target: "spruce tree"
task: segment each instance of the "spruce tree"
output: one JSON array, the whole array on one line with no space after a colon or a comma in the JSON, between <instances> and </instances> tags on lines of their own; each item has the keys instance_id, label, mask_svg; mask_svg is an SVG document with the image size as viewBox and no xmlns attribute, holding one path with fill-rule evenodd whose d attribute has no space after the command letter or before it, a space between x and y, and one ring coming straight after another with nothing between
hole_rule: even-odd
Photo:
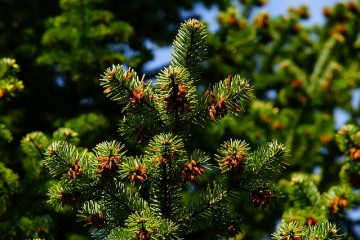
<instances>
[{"instance_id":1,"label":"spruce tree","mask_svg":"<svg viewBox=\"0 0 360 240\"><path fill-rule=\"evenodd\" d=\"M80 228L66 217L69 213L66 209L57 215L53 208L46 206L44 193L51 182L48 175L43 170L40 156L48 143L54 140L68 139L64 131L61 139L52 135L58 129L64 127L74 129L79 135L82 146L93 146L94 142L104 140L112 135L116 135L116 131L109 131L110 123L114 117L113 106L101 102L100 97L95 97L97 91L93 89L98 86L84 79L96 79L109 55L126 62L131 65L140 67L146 60L151 59L151 54L145 45L144 38L158 43L172 32L171 25L180 19L180 13L176 10L181 7L192 8L193 1L184 1L174 4L166 4L164 13L155 17L152 11L142 13L142 19L146 19L147 27L138 32L133 37L130 49L128 38L131 27L138 21L139 1L126 2L127 11L125 15L120 1L16 1L0 0L0 57L8 56L17 59L23 70L18 73L19 78L24 80L25 91L16 98L11 97L21 86L17 83L5 83L2 78L5 70L3 61L0 65L0 96L0 124L1 204L2 212L1 218L0 236L9 239L23 239L32 238L61 239L70 238L74 231L82 232ZM87 47L88 53L93 51L97 53L92 62L79 61L77 56L83 46ZM82 31L90 35L80 47L75 41L69 41L72 36L76 41L77 37L69 33L69 27L75 31ZM76 20L80 18L81 13L86 13L88 25L92 31L81 28ZM38 155L34 154L33 147L24 147L24 142L38 144ZM124 57L129 48L137 57ZM155 39L147 33L153 32L154 27L158 27ZM72 75L82 76L76 81L70 81ZM94 26L106 31L105 38L103 32L94 30ZM58 80L66 75L64 83ZM70 10L65 5L70 5L74 8ZM121 49L116 49L118 42ZM106 56L99 54L106 51ZM67 66L59 68L60 64Z\"/></svg>"},{"instance_id":2,"label":"spruce tree","mask_svg":"<svg viewBox=\"0 0 360 240\"><path fill-rule=\"evenodd\" d=\"M69 220L69 216L71 212L65 210L61 212L56 212L54 208L46 203L47 198L46 194L49 187L55 183L49 176L44 167L42 161L46 147L52 142L58 140L65 140L74 143L79 141L77 133L68 128L60 128L50 136L38 131L32 132L23 137L20 144L19 151L15 154L13 153L11 159L17 160L21 157L22 171L18 170L19 174L16 174L17 180L16 185L17 187L8 198L8 203L9 207L1 214L0 231L3 238L10 239L27 239L40 238L51 239L64 238L74 233L82 233L72 225L77 222ZM7 183L12 176L4 176L0 184L12 187L15 183L11 184ZM58 226L56 222L64 221L64 223Z\"/></svg>"},{"instance_id":3,"label":"spruce tree","mask_svg":"<svg viewBox=\"0 0 360 240\"><path fill-rule=\"evenodd\" d=\"M244 239L258 239L273 231L277 221L281 218L288 224L292 218L297 219L299 228L308 229L304 225L306 219L312 216L316 218L319 223L323 220L331 220L335 217L329 212L327 201L320 201L321 207L315 207L310 203L298 203L296 199L303 199L305 194L299 194L295 188L302 187L307 195L320 196L319 200L332 191L331 195L341 198L342 193L334 190L336 188L346 190L347 204L341 217L337 216L337 230L341 227L346 236L357 238L353 228L359 224L349 218L345 211L357 206L357 188L353 181L345 188L338 175L342 166L341 157L343 153L335 142L336 122L336 113L340 110L350 116L349 123L358 124L359 106L351 106L352 91L360 86L360 80L358 76L359 62L359 27L360 15L358 2L340 3L323 10L325 21L323 25L315 26L303 25L303 21L309 17L309 12L306 6L291 8L286 16L271 17L269 13L257 10L267 1L243 0L240 7L231 6L218 14L220 29L210 37L209 64L205 72L207 76L220 76L239 69L242 75L254 79L254 94L257 98L252 103L247 114L237 119L223 119L220 126L215 126L196 141L209 151L221 141L234 134L239 135L255 146L264 142L270 137L278 139L289 148L289 166L282 178L284 198L266 217L252 211L247 212L246 218L255 219L248 226L244 227ZM296 211L303 206L308 206L300 211Z\"/></svg>"},{"instance_id":4,"label":"spruce tree","mask_svg":"<svg viewBox=\"0 0 360 240\"><path fill-rule=\"evenodd\" d=\"M290 238L295 235L300 239L313 239L317 237L317 239L349 239L350 236L355 237L351 228L346 228L347 222L348 221L345 217L345 210L360 205L360 194L354 190L360 188L360 153L360 130L358 126L349 124L344 126L337 132L336 141L341 151L345 153L346 158L341 167L337 180L337 184L332 186L325 192L321 193L318 188L319 177L301 173L294 173L290 181L283 181L284 190L288 191L289 200L283 215L283 222L279 227L276 234L273 234L274 239L285 239ZM342 231L338 226L344 227L347 232Z\"/></svg>"},{"instance_id":5,"label":"spruce tree","mask_svg":"<svg viewBox=\"0 0 360 240\"><path fill-rule=\"evenodd\" d=\"M172 60L170 66L161 71L154 82L139 76L135 70L118 65L108 68L103 75L101 81L105 94L121 106L124 116L119 125L119 131L123 141L134 137L139 145L135 155L127 154L125 145L117 141L101 142L91 150L77 147L66 141L55 141L47 147L44 163L53 177L59 179L59 183L51 187L49 191L50 203L57 207L70 206L77 210L79 220L90 226L90 231L94 237L101 239L217 239L223 237L234 237L241 231L242 215L238 210L240 204L249 203L255 207L268 208L279 194L278 189L273 179L281 173L285 165L284 161L285 147L273 140L253 149L245 141L231 139L223 142L214 156L210 156L191 143L191 125L203 128L227 116L236 116L245 109L246 103L252 98L252 88L248 82L238 75L228 75L225 79L210 86L207 91L198 92L197 85L200 81L207 48L207 32L203 23L195 19L189 19L182 24L173 43Z\"/></svg>"},{"instance_id":6,"label":"spruce tree","mask_svg":"<svg viewBox=\"0 0 360 240\"><path fill-rule=\"evenodd\" d=\"M77 133L68 128L61 128L55 131L51 137L47 136L43 133L38 131L27 134L21 141L20 147L19 151L15 152L11 150L11 144L16 144L12 133L16 131L17 127L13 120L15 109L8 103L24 89L23 82L16 78L20 68L13 58L4 58L0 60L0 117L0 181L0 230L1 238L8 239L19 239L38 238L55 239L55 226L54 222L64 219L64 214L56 214L55 209L46 204L46 195L48 188L52 181L43 166L42 161L45 149L52 141L59 140L66 140L73 143L77 143L79 141ZM18 159L21 164L21 171L17 167ZM67 225L63 224L63 227L56 227L60 230ZM66 234L56 234L59 236L65 237ZM71 232L70 227L68 234Z\"/></svg>"},{"instance_id":7,"label":"spruce tree","mask_svg":"<svg viewBox=\"0 0 360 240\"><path fill-rule=\"evenodd\" d=\"M14 57L22 68L19 77L25 80L26 90L16 101L18 112L22 116L15 118L19 120L17 139L34 130L40 130L50 133L65 124L67 120L78 117L84 113L98 114L100 118L110 122L114 113L110 110L115 106L103 101L95 83L99 73L115 59L121 59L121 63L141 69L144 63L152 59L152 53L146 43L151 42L161 45L170 41L175 31L174 24L182 20L180 9L192 9L199 0L193 1L188 0L169 4L165 1L130 1L102 0L90 1L86 0L56 1L41 0L33 1L16 1L0 0L0 57ZM88 27L87 30L81 28L79 22L82 14L87 17L83 25ZM87 49L86 61L79 61L79 54L85 55L83 48ZM103 138L114 132L102 128ZM80 35L88 35L82 38L83 44L77 46ZM205 4L210 5L215 0L205 0ZM134 27L138 27L136 33L131 34ZM70 29L75 30L70 34L65 34ZM77 76L76 82L71 79ZM142 11L145 7L149 11ZM96 31L100 29L105 31Z\"/></svg>"},{"instance_id":8,"label":"spruce tree","mask_svg":"<svg viewBox=\"0 0 360 240\"><path fill-rule=\"evenodd\" d=\"M92 74L97 73L99 69L103 69L112 62L130 62L121 51L111 48L111 44L124 45L133 31L132 27L126 22L114 20L113 14L109 11L101 9L98 6L101 1L95 0L75 0L71 1L67 0L63 0L59 2L62 13L55 17L49 18L47 24L48 30L42 35L42 43L45 47L42 55L38 57L38 62L55 66L57 72L65 75L69 80L83 83L87 81L94 82L95 77L88 79ZM78 88L83 85L88 86L92 84L80 84ZM84 69L86 69L87 74L83 76ZM92 65L94 68L87 68Z\"/></svg>"},{"instance_id":9,"label":"spruce tree","mask_svg":"<svg viewBox=\"0 0 360 240\"><path fill-rule=\"evenodd\" d=\"M117 65L107 69L101 81L105 93L121 106L118 112L115 104L105 101L92 81L107 63L115 61L103 58L118 56L117 60L131 60L125 64L139 70L144 62L151 57L143 39L166 45L175 30L174 25L179 19L178 7L190 8L195 1L168 4L164 1L131 2L78 0L62 1L61 10L57 1L16 2L0 0L0 48L2 56L16 57L22 67L19 77L24 80L25 92L13 98L23 85L11 74L19 69L11 59L1 60L0 67L0 236L9 239L44 238L49 239L64 239L80 228L64 217L72 209L78 209L78 219L84 223L93 235L99 237L149 238L174 237L196 239L229 237L239 239L260 239L275 231L273 239L358 239L353 230L358 223L349 218L346 211L359 205L358 129L360 108L350 106L351 91L359 86L359 2L340 3L322 11L326 19L324 26L304 26L301 21L309 16L306 6L290 9L288 16L272 17L264 11L251 19L253 12L268 1L258 0L241 0L241 12L234 6L219 13L220 30L209 37L209 62L203 63L205 51L191 48L190 64L186 63L186 39L187 30L183 28L174 44L174 52L172 64L160 72L153 81L138 76L135 70ZM274 159L259 161L255 159L262 152L271 152L275 142L266 143L272 138L280 140L291 151L278 159L279 166L272 165ZM177 177L168 178L170 209L164 212L163 177L156 169L163 166ZM335 112L340 109L347 111L352 125L347 125L334 135ZM89 17L85 25L92 30L100 26L109 31L106 39L101 39L101 31L94 34L78 26L82 13ZM127 194L118 194L121 203L129 203L136 213L124 210L107 194L107 190L118 193L124 190ZM78 57L82 46L87 47L88 52L106 52L106 55L94 54L93 61ZM93 149L94 144L116 136L115 125L120 116L119 130L121 142L104 142ZM61 154L67 151L66 167L51 154L56 146ZM164 152L161 142L170 139L175 153ZM56 180L50 180L45 165L60 172ZM50 185L52 206L45 206L45 194ZM110 30L122 20L122 35ZM281 161L288 161L287 170L280 173L271 171L280 170ZM132 58L125 54L131 47L140 58ZM252 80L253 89L243 84L244 76ZM252 92L257 98L244 107ZM51 159L61 164L55 167L46 163ZM75 34L63 34L71 28L76 29ZM81 46L75 41L80 35L84 42ZM141 5L150 11L143 12L139 21ZM54 81L65 76L65 84ZM244 92L229 91L239 86ZM178 227L168 235L165 229ZM35 59L50 66L38 65ZM122 47L118 53L113 52L117 46ZM92 21L94 15L103 21ZM130 35L130 24L136 31ZM199 43L202 47L205 40L200 37ZM241 76L228 76L240 71ZM221 1L220 5L226 5L230 1ZM227 76L220 84L216 80ZM228 140L235 136L243 140ZM200 212L202 206L208 206L204 212ZM265 170L256 172L254 166ZM42 163L45 152L48 159ZM53 208L61 208L57 214ZM280 227L274 227L281 220Z\"/></svg>"},{"instance_id":10,"label":"spruce tree","mask_svg":"<svg viewBox=\"0 0 360 240\"><path fill-rule=\"evenodd\" d=\"M0 61L0 107L1 112L0 123L0 139L1 143L6 142L10 142L12 139L12 135L9 129L10 123L10 119L6 119L6 114L6 104L8 104L9 100L23 90L23 82L18 79L15 74L19 71L20 67L16 64L15 59L7 58L2 58Z\"/></svg>"},{"instance_id":11,"label":"spruce tree","mask_svg":"<svg viewBox=\"0 0 360 240\"><path fill-rule=\"evenodd\" d=\"M6 106L10 98L14 97L17 93L23 89L23 83L15 77L15 73L19 71L19 67L16 63L14 59L6 58L2 58L0 61L0 128L0 148L6 147L13 139L12 136L11 128L9 119L3 118L4 114L6 110ZM6 215L6 213L11 206L11 199L15 193L19 191L19 178L17 174L9 168L8 168L3 160L0 163L0 224L0 232L2 232L2 226L6 227L6 223L2 220ZM1 157L4 158L9 152L2 151Z\"/></svg>"}]
</instances>

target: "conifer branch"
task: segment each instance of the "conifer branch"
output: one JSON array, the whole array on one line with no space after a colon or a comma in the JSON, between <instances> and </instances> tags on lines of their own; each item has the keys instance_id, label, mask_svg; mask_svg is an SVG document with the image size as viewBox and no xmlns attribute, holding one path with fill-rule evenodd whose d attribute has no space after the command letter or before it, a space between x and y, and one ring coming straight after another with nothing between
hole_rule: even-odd
<instances>
[{"instance_id":1,"label":"conifer branch","mask_svg":"<svg viewBox=\"0 0 360 240\"><path fill-rule=\"evenodd\" d=\"M309 84L307 88L307 91L309 94L311 96L319 85L320 76L326 65L328 63L331 56L331 51L336 45L337 41L335 37L331 37L323 46L320 56L314 67L314 69L311 75L309 80Z\"/></svg>"},{"instance_id":2,"label":"conifer branch","mask_svg":"<svg viewBox=\"0 0 360 240\"><path fill-rule=\"evenodd\" d=\"M46 136L43 133L39 132L35 132L27 134L22 140L21 145L21 147L25 153L33 155L34 158L36 154L38 159L41 159L45 157L45 155L43 151L47 144L48 144L48 140Z\"/></svg>"},{"instance_id":3,"label":"conifer branch","mask_svg":"<svg viewBox=\"0 0 360 240\"><path fill-rule=\"evenodd\" d=\"M0 101L4 99L7 99L15 96L17 93L22 91L24 87L23 82L18 79L17 79L15 74L20 71L20 67L16 63L15 59L7 58L4 58L0 59Z\"/></svg>"},{"instance_id":4,"label":"conifer branch","mask_svg":"<svg viewBox=\"0 0 360 240\"><path fill-rule=\"evenodd\" d=\"M214 121L225 116L230 113L236 115L241 111L244 111L245 105L252 97L252 88L247 81L244 80L238 75L233 76L229 75L226 79L216 84L208 91L205 94L206 99L208 107L208 112L210 119Z\"/></svg>"},{"instance_id":5,"label":"conifer branch","mask_svg":"<svg viewBox=\"0 0 360 240\"><path fill-rule=\"evenodd\" d=\"M101 79L100 85L104 87L104 93L114 101L116 101L123 105L123 111L133 108L138 105L144 104L152 110L155 110L150 102L152 98L152 90L148 83L144 83L144 75L140 80L137 74L133 69L124 70L122 66L118 65L119 66L112 66L112 68L108 68Z\"/></svg>"},{"instance_id":6,"label":"conifer branch","mask_svg":"<svg viewBox=\"0 0 360 240\"><path fill-rule=\"evenodd\" d=\"M134 134L138 142L145 143L151 137L143 155L125 156L124 146L116 141L99 143L92 152L81 151L67 142L54 142L47 149L44 162L53 177L62 176L60 180L70 191L64 192L65 188L60 188L50 194L53 202L68 203L76 207L83 205L79 215L84 221L97 229L94 235L116 239L185 238L201 230L211 230L221 235L236 234L240 229L233 224L238 224L240 214L234 213L233 199L238 199L243 193L252 196L252 203L257 207L269 207L276 191L272 184L275 173L279 173L283 168L284 147L276 142L270 143L251 153L249 145L243 141L231 140L222 145L215 157L215 162L219 165L213 165L208 156L199 150L186 153L191 147L185 146L181 137L188 133L188 125L216 121L227 115L237 115L252 97L252 86L238 75L230 76L211 87L205 96L199 96L196 84L200 81L201 65L206 53L206 30L204 24L196 20L192 19L182 24L174 43L173 61L170 66L161 71L155 84L145 82L144 77L140 79L133 69L125 70L121 65L109 67L100 80L107 96L120 104L126 114L120 124L119 130L123 136ZM196 189L191 194L186 189L192 186ZM217 228L211 229L216 223L220 223ZM190 198L184 198L188 193ZM204 110L209 117L205 117Z\"/></svg>"},{"instance_id":7,"label":"conifer branch","mask_svg":"<svg viewBox=\"0 0 360 240\"><path fill-rule=\"evenodd\" d=\"M189 71L191 80L197 83L200 79L201 69L201 65L206 56L207 46L206 40L207 36L205 25L199 21L195 19L189 19L182 24L176 37L173 43L174 50L172 54L173 59L170 66L177 67L183 67Z\"/></svg>"},{"instance_id":8,"label":"conifer branch","mask_svg":"<svg viewBox=\"0 0 360 240\"><path fill-rule=\"evenodd\" d=\"M109 195L111 198L121 206L128 210L130 213L134 213L138 210L132 206L129 205L128 202L123 200L118 196L114 193L113 194L112 189L108 189L107 187L103 186L102 189L104 190L105 194ZM119 183L116 188L117 188L118 193L121 193L119 192L126 193L122 196L127 197L131 198L131 196L125 194L131 194L131 192L127 190L124 190L127 188L121 183Z\"/></svg>"}]
</instances>

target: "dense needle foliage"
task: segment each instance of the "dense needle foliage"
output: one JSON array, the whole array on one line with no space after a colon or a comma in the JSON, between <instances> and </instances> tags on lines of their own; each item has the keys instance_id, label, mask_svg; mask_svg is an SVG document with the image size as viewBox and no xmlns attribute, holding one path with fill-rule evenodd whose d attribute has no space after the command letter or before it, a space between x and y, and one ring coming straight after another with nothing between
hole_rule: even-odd
<instances>
[{"instance_id":1,"label":"dense needle foliage","mask_svg":"<svg viewBox=\"0 0 360 240\"><path fill-rule=\"evenodd\" d=\"M358 239L359 215L360 150L359 135L360 104L355 97L360 85L360 2L356 0L338 3L323 9L324 24L316 26L302 24L311 16L307 6L292 7L285 16L275 16L262 10L268 0L215 1L211 0L170 2L164 0L131 1L98 0L20 1L0 0L0 239L87 239L91 236L100 239L264 239ZM214 2L219 8L217 19L220 28L211 34L206 31L206 23L191 19L182 24L173 43L172 59L169 66L150 70L146 77L140 73L151 56L150 45L167 45L176 33L184 9L191 9L198 1L209 7ZM347 118L347 125L338 124L339 116Z\"/></svg>"},{"instance_id":2,"label":"dense needle foliage","mask_svg":"<svg viewBox=\"0 0 360 240\"><path fill-rule=\"evenodd\" d=\"M269 142L252 151L246 141L229 139L223 143L214 157L209 156L195 146L189 144L189 128L193 125L203 127L228 115L236 115L245 108L245 103L251 98L252 90L248 82L242 79L239 75L229 76L209 88L205 93L199 94L195 84L201 80L201 68L207 48L206 38L207 34L203 23L193 18L182 24L173 44L173 60L170 65L159 73L155 82L147 81L132 69L125 70L122 66L114 66L106 70L101 81L106 95L120 104L125 115L120 124L120 134L132 138L143 145L134 156L127 155L124 145L116 141L99 143L93 150L79 149L67 142L58 141L51 144L47 149L45 163L52 176L60 178L60 182L50 188L50 202L56 206L70 205L78 209L78 217L92 227L92 235L101 238L107 236L108 239L132 239L217 238L221 236L233 237L240 232L241 214L238 210L240 204L248 201L256 207L269 208L278 193L277 188L272 179L283 171L284 165L283 159L285 152L284 146L275 141Z\"/></svg>"}]
</instances>

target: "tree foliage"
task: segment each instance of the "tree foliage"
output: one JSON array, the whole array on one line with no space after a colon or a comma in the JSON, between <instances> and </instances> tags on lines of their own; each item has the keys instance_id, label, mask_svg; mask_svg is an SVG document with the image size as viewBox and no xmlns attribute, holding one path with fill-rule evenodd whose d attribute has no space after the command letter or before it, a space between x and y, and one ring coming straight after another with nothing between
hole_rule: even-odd
<instances>
[{"instance_id":1,"label":"tree foliage","mask_svg":"<svg viewBox=\"0 0 360 240\"><path fill-rule=\"evenodd\" d=\"M241 212L237 211L239 201L251 202L256 207L268 208L279 192L272 179L280 174L284 166L283 158L286 153L284 146L275 141L269 142L252 151L245 141L235 140L224 141L214 159L194 146L189 145L189 129L191 125L203 126L216 121L227 115L237 115L252 96L250 84L237 75L231 76L209 88L204 95L196 92L196 82L200 81L201 66L206 50L206 30L202 22L192 18L183 23L174 42L173 60L170 66L161 71L154 83L145 80L144 76L140 78L132 68L126 70L121 66L114 66L106 70L101 80L107 96L121 105L124 113L124 118L121 122L120 131L129 134L144 145L134 156L127 155L123 144L115 141L99 143L92 151L76 147L68 142L60 141L53 142L47 149L44 163L53 177L60 179L59 183L49 189L50 203L58 207L69 205L78 210L79 219L91 226L92 235L99 238L120 239L177 239L202 237L217 238L221 236L234 237L240 230ZM156 126L150 123L157 119Z\"/></svg>"},{"instance_id":2,"label":"tree foliage","mask_svg":"<svg viewBox=\"0 0 360 240\"><path fill-rule=\"evenodd\" d=\"M355 1L336 4L323 10L325 20L323 25L314 26L302 24L311 15L306 6L291 8L286 16L271 17L268 12L258 10L266 1L243 0L240 5L230 6L218 14L219 30L209 37L210 43L209 52L210 56L209 65L205 72L206 76L219 76L240 69L242 75L253 79L255 100L251 105L247 114L237 119L222 119L222 127L215 126L206 134L199 132L198 144L211 151L221 141L231 135L240 135L252 145L264 143L270 136L283 142L289 149L290 153L288 170L281 181L286 183L283 189L287 197L272 212L272 217L264 218L259 214L249 212L248 219L255 214L258 216L245 231L245 238L262 238L265 232L272 232L277 220L283 216L283 220L297 219L299 228L303 227L307 216L313 215L318 221L334 219L328 208L329 203L322 199L326 196L341 196L340 188L348 199L346 210L357 206L357 202L349 203L357 197L353 185L344 187L345 182L339 180L339 174L345 165L339 160L343 154L336 143L335 132L339 127L339 117L349 116L349 123L358 124L359 106L351 99L360 84L358 76L359 38L359 3ZM354 229L357 224L356 220L351 220L345 212L337 223L349 236L355 237ZM316 206L306 196L318 197ZM306 203L300 207L292 207L298 200ZM359 171L355 167L353 172Z\"/></svg>"},{"instance_id":3,"label":"tree foliage","mask_svg":"<svg viewBox=\"0 0 360 240\"><path fill-rule=\"evenodd\" d=\"M195 1L186 0L170 4L166 1L61 0L57 1L18 1L0 0L0 236L7 239L87 239L80 225L84 224L91 235L99 239L170 239L174 238L197 239L260 239L271 236L275 239L357 239L356 229L360 220L348 214L359 207L359 125L360 109L355 97L359 90L360 2L355 0L338 3L323 9L324 24L315 26L304 24L310 13L306 6L291 8L286 16L273 17L262 9L267 0L215 1L211 0ZM175 34L184 11L200 2L208 6L214 2L221 9L217 18L220 28L209 35L203 22L192 19L183 23L174 40L171 64L143 75L144 64L153 57L149 45L167 45ZM348 118L347 125L340 128L338 111ZM106 68L99 81L104 94L113 101L106 101L99 88L98 75Z\"/></svg>"}]
</instances>

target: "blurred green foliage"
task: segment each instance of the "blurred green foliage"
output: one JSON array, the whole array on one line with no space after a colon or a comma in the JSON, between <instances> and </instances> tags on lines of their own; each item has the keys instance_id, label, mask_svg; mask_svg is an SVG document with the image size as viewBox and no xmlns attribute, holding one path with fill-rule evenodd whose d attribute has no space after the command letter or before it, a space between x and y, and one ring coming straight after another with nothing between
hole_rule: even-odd
<instances>
[{"instance_id":1,"label":"blurred green foliage","mask_svg":"<svg viewBox=\"0 0 360 240\"><path fill-rule=\"evenodd\" d=\"M201 129L194 129L199 137L198 141L204 149L215 151L217 144L235 134L250 142L255 147L270 138L278 139L290 149L289 165L283 178L288 179L295 173L307 174L308 178L314 173L319 178L317 185L321 194L333 186L344 186L338 174L343 165L339 159L343 155L335 143L336 118L345 116L335 116L335 112L342 110L350 115L349 122L359 125L360 107L352 107L351 100L353 93L360 85L359 71L360 67L359 61L360 53L359 43L360 21L360 2L338 3L324 10L325 23L320 26L309 26L302 23L311 15L306 6L291 8L286 16L271 17L269 13L258 10L267 1L242 0L240 5L230 6L219 13L217 18L220 28L217 32L210 36L210 62L206 67L207 80L219 79L222 75L238 72L250 79L254 87L256 100L251 103L250 109L236 120L224 119L216 126L204 133ZM270 213L271 217L249 211L243 218L251 218L255 221L244 227L243 239L259 239L264 236L264 232L272 233L277 222L290 205L286 204L294 193L286 193ZM353 229L358 223L343 216L342 223L347 233L354 237ZM356 195L356 187L349 186L348 197ZM360 175L359 170L354 170L356 176ZM318 214L319 220L324 215ZM317 191L307 190L313 194ZM310 209L305 214L311 214Z\"/></svg>"}]
</instances>

